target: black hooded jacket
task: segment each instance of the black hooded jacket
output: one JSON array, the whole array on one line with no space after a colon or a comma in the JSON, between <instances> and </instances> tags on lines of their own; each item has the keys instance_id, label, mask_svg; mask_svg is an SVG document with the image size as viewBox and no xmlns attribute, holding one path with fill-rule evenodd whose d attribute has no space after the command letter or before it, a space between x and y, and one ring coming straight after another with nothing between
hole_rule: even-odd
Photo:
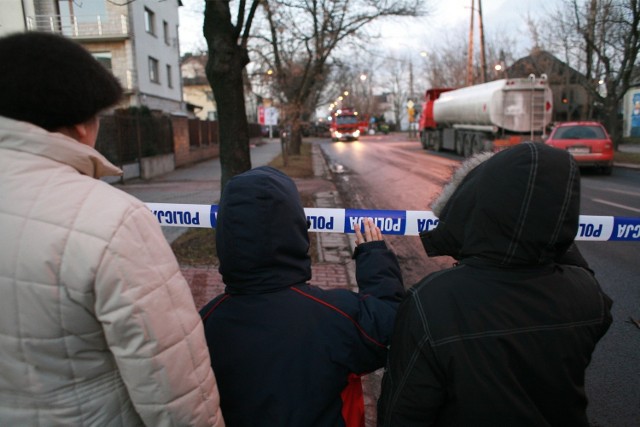
<instances>
[{"instance_id":1,"label":"black hooded jacket","mask_svg":"<svg viewBox=\"0 0 640 427\"><path fill-rule=\"evenodd\" d=\"M420 236L429 256L451 255L459 262L452 268L429 275L412 288L399 310L378 410L379 425L387 426L587 426L584 375L597 341L605 334L611 322L610 302L573 244L579 217L579 171L572 157L566 152L538 143L524 143L496 154L472 169L453 189L442 210L436 212L440 221L437 228Z\"/></svg>"},{"instance_id":2,"label":"black hooded jacket","mask_svg":"<svg viewBox=\"0 0 640 427\"><path fill-rule=\"evenodd\" d=\"M368 373L383 366L397 308L405 293L397 260L382 241L360 244L355 252L356 275L360 290L359 294L343 290L324 290L306 283L311 279L311 262L308 254L309 244L306 218L295 183L284 174L270 167L259 167L232 178L227 185L220 201L216 232L216 241L221 273L226 287L225 293L214 299L201 310L213 368L218 382L223 415L228 427L249 426L281 427L288 426L343 426L341 393L347 384L348 375Z\"/></svg>"}]
</instances>

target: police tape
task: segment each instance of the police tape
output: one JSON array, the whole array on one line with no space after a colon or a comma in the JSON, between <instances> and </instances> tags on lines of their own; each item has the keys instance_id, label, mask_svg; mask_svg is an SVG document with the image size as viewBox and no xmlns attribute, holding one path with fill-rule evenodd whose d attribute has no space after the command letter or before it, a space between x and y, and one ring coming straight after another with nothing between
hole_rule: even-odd
<instances>
[{"instance_id":1,"label":"police tape","mask_svg":"<svg viewBox=\"0 0 640 427\"><path fill-rule=\"evenodd\" d=\"M430 211L375 210L361 209L314 208L304 208L310 226L308 231L315 232L354 233L355 224L361 223L366 218L372 218L383 234L394 235L416 236L423 231L432 230L438 223L438 218ZM580 215L579 228L575 240L586 241L640 241L640 218ZM147 203L148 207L156 217L162 226L216 228L218 205L210 205L153 203Z\"/></svg>"}]
</instances>

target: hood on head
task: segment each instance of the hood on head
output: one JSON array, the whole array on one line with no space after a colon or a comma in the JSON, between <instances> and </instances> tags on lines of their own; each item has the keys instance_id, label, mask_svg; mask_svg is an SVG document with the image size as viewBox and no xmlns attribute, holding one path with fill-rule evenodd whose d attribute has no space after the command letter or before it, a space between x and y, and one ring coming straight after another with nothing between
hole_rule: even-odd
<instances>
[{"instance_id":1,"label":"hood on head","mask_svg":"<svg viewBox=\"0 0 640 427\"><path fill-rule=\"evenodd\" d=\"M256 168L233 177L225 186L219 205L216 230L216 245L220 265L219 270L229 293L257 293L268 292L308 281L311 277L311 262L308 254L309 244L306 217L297 188L292 180L285 174L273 168L265 166Z\"/></svg>"},{"instance_id":2,"label":"hood on head","mask_svg":"<svg viewBox=\"0 0 640 427\"><path fill-rule=\"evenodd\" d=\"M435 229L421 234L422 242L429 256L449 255L457 259L476 257L490 260L502 265L535 265L547 263L563 254L573 241L577 232L579 217L580 189L579 170L572 156L567 152L539 143L528 142L520 144L491 156L473 159L469 164L464 164L461 174L455 174L449 189L443 193L434 205L438 210L439 224Z\"/></svg>"}]
</instances>

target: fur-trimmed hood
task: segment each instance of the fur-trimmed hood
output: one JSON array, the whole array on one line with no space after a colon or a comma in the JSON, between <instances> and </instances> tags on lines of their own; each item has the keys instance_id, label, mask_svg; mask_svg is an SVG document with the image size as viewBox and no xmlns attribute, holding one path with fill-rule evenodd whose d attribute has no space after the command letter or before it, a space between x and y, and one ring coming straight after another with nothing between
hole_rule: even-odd
<instances>
[{"instance_id":1,"label":"fur-trimmed hood","mask_svg":"<svg viewBox=\"0 0 640 427\"><path fill-rule=\"evenodd\" d=\"M431 208L439 218L439 224L435 229L421 234L422 242L429 256L449 255L459 260L470 257L482 258L503 265L519 266L544 264L563 255L574 240L578 228L580 195L579 170L572 156L565 151L556 149L541 143L524 143L493 155L483 153L466 161L456 173Z\"/></svg>"}]
</instances>

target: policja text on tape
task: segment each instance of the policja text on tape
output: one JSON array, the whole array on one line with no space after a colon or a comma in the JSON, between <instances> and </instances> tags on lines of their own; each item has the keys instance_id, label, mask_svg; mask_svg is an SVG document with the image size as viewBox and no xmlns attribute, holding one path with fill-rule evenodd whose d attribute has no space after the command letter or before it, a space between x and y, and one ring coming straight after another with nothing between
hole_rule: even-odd
<instances>
[{"instance_id":1,"label":"policja text on tape","mask_svg":"<svg viewBox=\"0 0 640 427\"><path fill-rule=\"evenodd\" d=\"M367 209L309 208L304 208L310 226L309 231L314 232L355 233L355 224L360 223L361 227L365 218L372 218L374 222L381 230L383 234L396 235L417 236L421 232L431 230L438 224L438 218L430 211L373 210ZM581 215L576 240L583 241L640 241L640 218L624 217ZM218 205L147 203L148 207L158 220L162 226L216 228Z\"/></svg>"}]
</instances>

